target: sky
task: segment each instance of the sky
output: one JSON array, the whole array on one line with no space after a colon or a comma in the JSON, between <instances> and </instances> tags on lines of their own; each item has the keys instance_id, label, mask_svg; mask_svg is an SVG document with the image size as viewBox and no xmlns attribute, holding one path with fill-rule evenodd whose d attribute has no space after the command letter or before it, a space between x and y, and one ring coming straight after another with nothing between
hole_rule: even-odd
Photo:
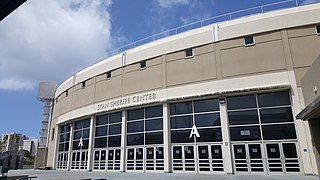
<instances>
[{"instance_id":1,"label":"sky","mask_svg":"<svg viewBox=\"0 0 320 180\"><path fill-rule=\"evenodd\" d=\"M107 57L110 51L126 44L160 32L203 19L239 10L282 1L284 0L243 0L239 1L231 0L29 0L0 22L0 134L14 132L23 134L33 138L38 138L41 125L43 103L37 100L38 84L42 81L54 81L60 84L75 73L84 68ZM320 0L297 0L300 5L320 2ZM271 10L274 6L270 6L265 10ZM292 5L292 1L283 5Z\"/></svg>"}]
</instances>

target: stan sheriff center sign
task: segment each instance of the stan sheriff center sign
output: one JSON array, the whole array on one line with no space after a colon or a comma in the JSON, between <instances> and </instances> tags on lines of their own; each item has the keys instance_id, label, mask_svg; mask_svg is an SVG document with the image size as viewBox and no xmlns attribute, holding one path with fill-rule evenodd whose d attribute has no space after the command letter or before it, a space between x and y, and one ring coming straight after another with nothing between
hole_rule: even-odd
<instances>
[{"instance_id":1,"label":"stan sheriff center sign","mask_svg":"<svg viewBox=\"0 0 320 180\"><path fill-rule=\"evenodd\" d=\"M96 105L96 110L98 111L102 111L114 109L121 108L134 105L147 103L156 101L160 99L160 93L147 93L145 94L130 96L125 97L108 101L103 102Z\"/></svg>"}]
</instances>

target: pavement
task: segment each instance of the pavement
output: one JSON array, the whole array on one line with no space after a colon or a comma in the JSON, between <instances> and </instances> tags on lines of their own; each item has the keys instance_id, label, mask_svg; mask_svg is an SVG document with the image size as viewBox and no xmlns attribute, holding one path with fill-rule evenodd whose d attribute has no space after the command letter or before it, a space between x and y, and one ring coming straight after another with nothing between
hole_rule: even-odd
<instances>
[{"instance_id":1,"label":"pavement","mask_svg":"<svg viewBox=\"0 0 320 180\"><path fill-rule=\"evenodd\" d=\"M78 180L82 179L103 180L122 180L126 179L135 180L197 180L319 180L319 176L292 175L231 175L201 174L179 173L153 173L131 172L96 172L74 171L48 170L40 170L27 169L23 170L10 170L8 174L10 176L22 175L37 176L36 180Z\"/></svg>"}]
</instances>

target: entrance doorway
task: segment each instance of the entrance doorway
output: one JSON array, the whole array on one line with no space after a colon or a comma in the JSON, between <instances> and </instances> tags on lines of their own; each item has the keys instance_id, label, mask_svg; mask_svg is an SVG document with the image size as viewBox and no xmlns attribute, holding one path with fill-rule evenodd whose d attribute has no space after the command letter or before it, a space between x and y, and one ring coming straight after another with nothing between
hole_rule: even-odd
<instances>
[{"instance_id":1,"label":"entrance doorway","mask_svg":"<svg viewBox=\"0 0 320 180\"><path fill-rule=\"evenodd\" d=\"M172 159L173 172L184 172L207 173L215 173L224 171L222 153L221 144L200 144L198 145L175 145L172 147L173 161Z\"/></svg>"}]
</instances>

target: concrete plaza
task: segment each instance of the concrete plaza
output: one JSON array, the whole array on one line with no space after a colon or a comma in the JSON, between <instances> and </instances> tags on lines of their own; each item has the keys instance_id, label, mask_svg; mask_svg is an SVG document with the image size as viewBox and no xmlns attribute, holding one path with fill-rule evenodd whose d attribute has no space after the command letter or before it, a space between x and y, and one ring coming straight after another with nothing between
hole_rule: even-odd
<instances>
[{"instance_id":1,"label":"concrete plaza","mask_svg":"<svg viewBox=\"0 0 320 180\"><path fill-rule=\"evenodd\" d=\"M72 171L46 170L10 170L8 176L22 175L37 176L37 180L68 180L91 179L96 179L119 180L127 179L134 180L164 180L162 179L171 180L232 180L319 180L318 176L279 175L224 175L200 174L178 173L133 173L127 172L123 173L115 172L92 172Z\"/></svg>"}]
</instances>

